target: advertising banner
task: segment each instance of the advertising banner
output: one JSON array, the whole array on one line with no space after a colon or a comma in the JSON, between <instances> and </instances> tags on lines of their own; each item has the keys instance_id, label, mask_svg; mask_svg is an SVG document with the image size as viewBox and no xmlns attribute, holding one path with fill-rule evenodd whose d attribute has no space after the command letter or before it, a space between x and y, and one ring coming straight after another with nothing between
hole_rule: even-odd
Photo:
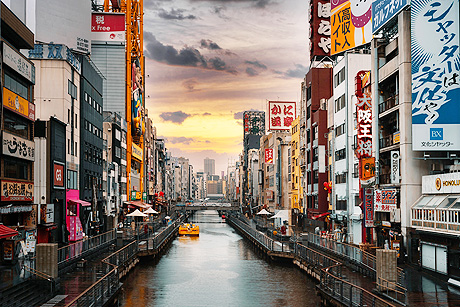
<instances>
[{"instance_id":1,"label":"advertising banner","mask_svg":"<svg viewBox=\"0 0 460 307\"><path fill-rule=\"evenodd\" d=\"M59 162L54 161L53 174L53 178L54 188L64 188L65 176L64 177L65 172L64 171L64 164Z\"/></svg>"},{"instance_id":2,"label":"advertising banner","mask_svg":"<svg viewBox=\"0 0 460 307\"><path fill-rule=\"evenodd\" d=\"M374 202L373 189L371 188L364 188L364 194L363 192L364 198L364 211L365 227L374 227L374 209L373 200Z\"/></svg>"},{"instance_id":3,"label":"advertising banner","mask_svg":"<svg viewBox=\"0 0 460 307\"><path fill-rule=\"evenodd\" d=\"M460 173L456 172L455 173L437 174L439 175L422 176L422 194L460 194Z\"/></svg>"},{"instance_id":4,"label":"advertising banner","mask_svg":"<svg viewBox=\"0 0 460 307\"><path fill-rule=\"evenodd\" d=\"M3 63L10 67L32 83L35 83L35 68L30 61L26 59L23 55L16 51L5 42L3 42Z\"/></svg>"},{"instance_id":5,"label":"advertising banner","mask_svg":"<svg viewBox=\"0 0 460 307\"><path fill-rule=\"evenodd\" d=\"M277 131L286 130L290 130L292 122L296 117L296 104L297 103L293 102L269 101L268 108L269 108L268 112L269 116L269 130L279 130Z\"/></svg>"},{"instance_id":6,"label":"advertising banner","mask_svg":"<svg viewBox=\"0 0 460 307\"><path fill-rule=\"evenodd\" d=\"M316 56L327 56L330 54L331 42L331 26L330 22L331 10L331 6L330 1L318 0L310 0L309 15L309 21L310 27L309 32L310 54L310 60Z\"/></svg>"},{"instance_id":7,"label":"advertising banner","mask_svg":"<svg viewBox=\"0 0 460 307\"><path fill-rule=\"evenodd\" d=\"M359 46L368 43L372 40L372 1L350 0L335 0L331 2L331 17L330 21L331 25L331 55L333 55Z\"/></svg>"},{"instance_id":8,"label":"advertising banner","mask_svg":"<svg viewBox=\"0 0 460 307\"><path fill-rule=\"evenodd\" d=\"M132 130L131 132L133 136L139 136L144 134L145 129L143 120L144 108L143 101L144 89L143 84L142 68L139 60L140 59L136 58L132 60L132 69L131 73L132 77L132 106L131 110L132 124Z\"/></svg>"},{"instance_id":9,"label":"advertising banner","mask_svg":"<svg viewBox=\"0 0 460 307\"><path fill-rule=\"evenodd\" d=\"M390 155L391 161L391 168L390 179L392 184L395 184L400 183L400 156L399 151L391 151Z\"/></svg>"},{"instance_id":10,"label":"advertising banner","mask_svg":"<svg viewBox=\"0 0 460 307\"><path fill-rule=\"evenodd\" d=\"M35 105L15 93L4 87L3 90L3 103L4 107L30 120L35 121Z\"/></svg>"},{"instance_id":11,"label":"advertising banner","mask_svg":"<svg viewBox=\"0 0 460 307\"><path fill-rule=\"evenodd\" d=\"M265 149L265 164L273 164L273 160L274 156L273 149L271 148L267 148L269 149Z\"/></svg>"},{"instance_id":12,"label":"advertising banner","mask_svg":"<svg viewBox=\"0 0 460 307\"><path fill-rule=\"evenodd\" d=\"M460 150L460 114L458 110L460 99L459 11L459 0L436 1L414 0L411 3L411 58L412 80L412 145L414 151L439 151Z\"/></svg>"},{"instance_id":13,"label":"advertising banner","mask_svg":"<svg viewBox=\"0 0 460 307\"><path fill-rule=\"evenodd\" d=\"M361 158L361 161L360 166L361 164L360 176L361 184L363 185L367 185L373 183L375 175L375 160L374 156L369 158Z\"/></svg>"},{"instance_id":14,"label":"advertising banner","mask_svg":"<svg viewBox=\"0 0 460 307\"><path fill-rule=\"evenodd\" d=\"M142 148L137 145L133 143L132 146L132 156L137 159L141 161L143 160L143 153Z\"/></svg>"},{"instance_id":15,"label":"advertising banner","mask_svg":"<svg viewBox=\"0 0 460 307\"><path fill-rule=\"evenodd\" d=\"M31 161L35 161L35 146L34 142L27 140L17 136L11 134L4 131L2 141L2 149L3 154L14 157Z\"/></svg>"},{"instance_id":16,"label":"advertising banner","mask_svg":"<svg viewBox=\"0 0 460 307\"><path fill-rule=\"evenodd\" d=\"M391 212L391 211L396 209L397 207L397 190L395 189L383 189L381 190L375 190L374 196L374 207L376 212Z\"/></svg>"},{"instance_id":17,"label":"advertising banner","mask_svg":"<svg viewBox=\"0 0 460 307\"><path fill-rule=\"evenodd\" d=\"M374 0L372 3L372 21L373 27L372 25L373 35L377 32L383 27L401 11L410 4L410 0L377 0L379 1Z\"/></svg>"},{"instance_id":18,"label":"advertising banner","mask_svg":"<svg viewBox=\"0 0 460 307\"><path fill-rule=\"evenodd\" d=\"M1 180L1 201L33 201L34 184L32 183L21 182L5 180Z\"/></svg>"},{"instance_id":19,"label":"advertising banner","mask_svg":"<svg viewBox=\"0 0 460 307\"><path fill-rule=\"evenodd\" d=\"M91 28L92 40L96 41L117 42L125 42L125 15L118 13L114 13L92 12L92 21Z\"/></svg>"}]
</instances>

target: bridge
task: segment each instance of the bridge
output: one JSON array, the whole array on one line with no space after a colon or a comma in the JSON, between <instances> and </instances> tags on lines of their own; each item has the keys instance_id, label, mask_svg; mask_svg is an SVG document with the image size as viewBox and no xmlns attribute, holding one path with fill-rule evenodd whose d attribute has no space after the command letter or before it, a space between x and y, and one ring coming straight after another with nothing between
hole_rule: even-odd
<instances>
[{"instance_id":1,"label":"bridge","mask_svg":"<svg viewBox=\"0 0 460 307\"><path fill-rule=\"evenodd\" d=\"M185 203L178 203L175 205L175 209L179 211L183 210L188 211L210 210L225 211L238 211L240 207L236 204L228 203L221 203L215 202L217 203L193 203L189 204Z\"/></svg>"}]
</instances>

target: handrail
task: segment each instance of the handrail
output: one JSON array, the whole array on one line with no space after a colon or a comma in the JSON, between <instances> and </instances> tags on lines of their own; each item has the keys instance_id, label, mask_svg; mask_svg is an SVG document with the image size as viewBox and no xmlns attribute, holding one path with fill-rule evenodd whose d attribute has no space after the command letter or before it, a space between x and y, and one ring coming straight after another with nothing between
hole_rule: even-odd
<instances>
[{"instance_id":1,"label":"handrail","mask_svg":"<svg viewBox=\"0 0 460 307\"><path fill-rule=\"evenodd\" d=\"M51 276L45 273L39 271L26 265L23 265L24 269L35 276L47 281L49 284L50 289L49 289L52 294L54 293L55 287L55 279Z\"/></svg>"},{"instance_id":2,"label":"handrail","mask_svg":"<svg viewBox=\"0 0 460 307\"><path fill-rule=\"evenodd\" d=\"M97 239L99 237L116 231L116 229L112 229L104 233L96 235L96 236L89 237L79 241L63 246L59 248L58 247L58 251L65 248L71 247L77 244L82 244L80 243L84 242Z\"/></svg>"}]
</instances>

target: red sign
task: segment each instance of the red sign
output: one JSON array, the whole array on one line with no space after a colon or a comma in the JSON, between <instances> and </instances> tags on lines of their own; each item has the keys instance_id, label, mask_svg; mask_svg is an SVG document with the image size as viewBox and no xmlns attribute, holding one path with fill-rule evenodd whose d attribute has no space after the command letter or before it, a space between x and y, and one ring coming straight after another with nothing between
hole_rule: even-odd
<instances>
[{"instance_id":1,"label":"red sign","mask_svg":"<svg viewBox=\"0 0 460 307\"><path fill-rule=\"evenodd\" d=\"M34 183L2 180L1 183L1 201L33 201Z\"/></svg>"},{"instance_id":2,"label":"red sign","mask_svg":"<svg viewBox=\"0 0 460 307\"><path fill-rule=\"evenodd\" d=\"M271 148L267 149L265 149L265 164L273 164L273 149Z\"/></svg>"},{"instance_id":3,"label":"red sign","mask_svg":"<svg viewBox=\"0 0 460 307\"><path fill-rule=\"evenodd\" d=\"M269 116L269 130L290 130L292 123L296 117L296 104L297 103L293 102L269 101L268 108L269 108L268 112Z\"/></svg>"},{"instance_id":4,"label":"red sign","mask_svg":"<svg viewBox=\"0 0 460 307\"><path fill-rule=\"evenodd\" d=\"M53 173L54 181L54 187L64 187L64 166L63 164L59 164L56 162L54 162L54 169Z\"/></svg>"},{"instance_id":5,"label":"red sign","mask_svg":"<svg viewBox=\"0 0 460 307\"><path fill-rule=\"evenodd\" d=\"M125 40L125 15L118 13L92 13L92 23L91 27L92 37L93 40L104 41L119 41L121 42Z\"/></svg>"},{"instance_id":6,"label":"red sign","mask_svg":"<svg viewBox=\"0 0 460 307\"><path fill-rule=\"evenodd\" d=\"M364 191L364 207L365 217L364 215L365 221L365 227L374 227L374 208L373 199L374 201L373 193L373 189L369 188L365 188Z\"/></svg>"},{"instance_id":7,"label":"red sign","mask_svg":"<svg viewBox=\"0 0 460 307\"><path fill-rule=\"evenodd\" d=\"M326 56L330 55L331 41L331 27L330 22L331 10L331 6L330 1L318 0L310 0L309 17L310 31L309 35L310 47L310 59L312 59L316 56Z\"/></svg>"},{"instance_id":8,"label":"red sign","mask_svg":"<svg viewBox=\"0 0 460 307\"><path fill-rule=\"evenodd\" d=\"M368 76L366 71L360 71L357 75L355 81L357 85L355 92L357 98L356 109L358 127L357 136L357 142L355 151L356 155L359 159L372 156L372 104L371 95L367 93L363 93L361 86L362 78Z\"/></svg>"}]
</instances>

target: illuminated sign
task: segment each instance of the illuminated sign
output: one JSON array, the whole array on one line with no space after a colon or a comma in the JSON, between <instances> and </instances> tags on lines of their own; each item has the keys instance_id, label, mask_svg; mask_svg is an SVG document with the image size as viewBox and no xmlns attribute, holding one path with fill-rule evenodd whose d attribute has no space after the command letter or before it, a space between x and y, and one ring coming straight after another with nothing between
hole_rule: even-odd
<instances>
[{"instance_id":1,"label":"illuminated sign","mask_svg":"<svg viewBox=\"0 0 460 307\"><path fill-rule=\"evenodd\" d=\"M358 131L357 136L358 140L357 143L357 147L355 151L357 157L359 158L372 156L372 109L371 96L366 93L361 97L357 97L357 104L356 102L357 113Z\"/></svg>"},{"instance_id":2,"label":"illuminated sign","mask_svg":"<svg viewBox=\"0 0 460 307\"><path fill-rule=\"evenodd\" d=\"M338 0L334 1L331 1L331 17L330 21L331 25L331 55L333 55L359 46L368 43L372 40L372 1L350 0Z\"/></svg>"},{"instance_id":3,"label":"illuminated sign","mask_svg":"<svg viewBox=\"0 0 460 307\"><path fill-rule=\"evenodd\" d=\"M409 4L410 0L383 0L375 1L372 2L372 21L373 25L372 27L374 35L377 32L394 17Z\"/></svg>"},{"instance_id":4,"label":"illuminated sign","mask_svg":"<svg viewBox=\"0 0 460 307\"><path fill-rule=\"evenodd\" d=\"M92 23L91 28L92 36L92 40L99 41L125 42L125 15L118 13L112 13L92 12Z\"/></svg>"},{"instance_id":5,"label":"illuminated sign","mask_svg":"<svg viewBox=\"0 0 460 307\"><path fill-rule=\"evenodd\" d=\"M1 183L1 201L33 201L34 183L2 180Z\"/></svg>"},{"instance_id":6,"label":"illuminated sign","mask_svg":"<svg viewBox=\"0 0 460 307\"><path fill-rule=\"evenodd\" d=\"M273 157L274 153L272 148L267 148L269 149L265 149L265 164L273 164Z\"/></svg>"},{"instance_id":7,"label":"illuminated sign","mask_svg":"<svg viewBox=\"0 0 460 307\"><path fill-rule=\"evenodd\" d=\"M4 107L16 113L33 121L35 120L35 105L27 100L23 98L15 93L4 87L3 88L3 103Z\"/></svg>"},{"instance_id":8,"label":"illuminated sign","mask_svg":"<svg viewBox=\"0 0 460 307\"><path fill-rule=\"evenodd\" d=\"M460 194L460 173L456 172L455 173L437 174L439 175L422 176L422 194Z\"/></svg>"},{"instance_id":9,"label":"illuminated sign","mask_svg":"<svg viewBox=\"0 0 460 307\"><path fill-rule=\"evenodd\" d=\"M64 177L65 179L64 172L64 163L54 162L53 173L53 179L54 187L57 188L63 188L64 186Z\"/></svg>"},{"instance_id":10,"label":"illuminated sign","mask_svg":"<svg viewBox=\"0 0 460 307\"><path fill-rule=\"evenodd\" d=\"M390 180L392 184L399 183L400 181L400 156L399 151L391 151L390 156L391 161L390 172Z\"/></svg>"},{"instance_id":11,"label":"illuminated sign","mask_svg":"<svg viewBox=\"0 0 460 307\"><path fill-rule=\"evenodd\" d=\"M243 120L244 134L245 136L249 134L258 135L264 135L265 133L265 112L261 111L245 111L243 114Z\"/></svg>"},{"instance_id":12,"label":"illuminated sign","mask_svg":"<svg viewBox=\"0 0 460 307\"><path fill-rule=\"evenodd\" d=\"M365 188L363 193L364 197L364 209L365 227L374 227L374 207L373 203L374 199L373 194L373 189L369 188Z\"/></svg>"},{"instance_id":13,"label":"illuminated sign","mask_svg":"<svg viewBox=\"0 0 460 307\"><path fill-rule=\"evenodd\" d=\"M310 0L309 16L310 32L309 36L310 44L310 59L316 56L326 56L330 54L331 42L331 26L330 22L331 10L331 5L329 1Z\"/></svg>"},{"instance_id":14,"label":"illuminated sign","mask_svg":"<svg viewBox=\"0 0 460 307\"><path fill-rule=\"evenodd\" d=\"M269 119L269 130L290 130L292 122L296 117L296 103L294 102L269 101L268 105L269 111L268 109Z\"/></svg>"},{"instance_id":15,"label":"illuminated sign","mask_svg":"<svg viewBox=\"0 0 460 307\"><path fill-rule=\"evenodd\" d=\"M3 132L2 146L3 154L14 157L31 161L34 161L35 157L35 146L34 142L30 141L14 135L10 134L6 132Z\"/></svg>"},{"instance_id":16,"label":"illuminated sign","mask_svg":"<svg viewBox=\"0 0 460 307\"><path fill-rule=\"evenodd\" d=\"M143 152L141 148L137 145L133 143L132 146L132 157L133 157L141 161L142 161L143 157Z\"/></svg>"},{"instance_id":17,"label":"illuminated sign","mask_svg":"<svg viewBox=\"0 0 460 307\"><path fill-rule=\"evenodd\" d=\"M434 1L423 0L412 0L411 5L411 57L412 79L412 150L417 151L439 151L460 150L460 115L458 111L458 107L460 100L460 89L459 18L459 0Z\"/></svg>"}]
</instances>

